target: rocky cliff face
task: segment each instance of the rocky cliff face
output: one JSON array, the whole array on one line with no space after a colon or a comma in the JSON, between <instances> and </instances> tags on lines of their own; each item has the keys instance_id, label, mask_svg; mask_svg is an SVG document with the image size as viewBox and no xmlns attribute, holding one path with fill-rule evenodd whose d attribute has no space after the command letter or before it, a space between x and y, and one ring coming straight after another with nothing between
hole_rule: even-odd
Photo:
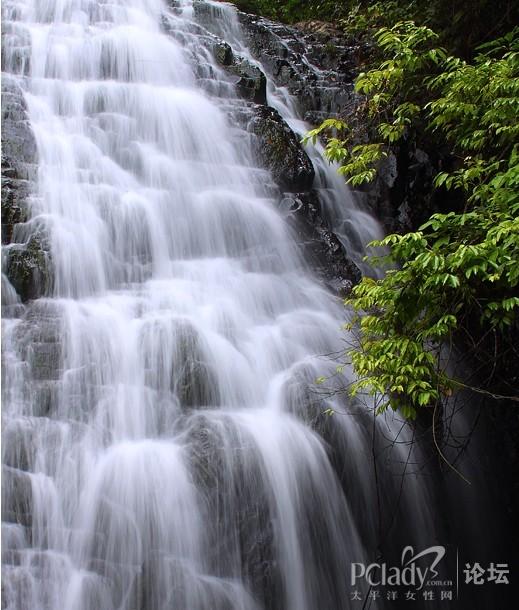
<instances>
[{"instance_id":1,"label":"rocky cliff face","mask_svg":"<svg viewBox=\"0 0 519 610\"><path fill-rule=\"evenodd\" d=\"M36 143L27 116L26 107L22 92L16 82L4 74L2 81L2 202L1 210L2 218L3 268L8 279L21 301L25 302L42 296L50 288L51 280L49 250L44 229L31 223L31 200L34 189L37 156ZM9 289L5 297L9 299Z\"/></svg>"},{"instance_id":2,"label":"rocky cliff face","mask_svg":"<svg viewBox=\"0 0 519 610\"><path fill-rule=\"evenodd\" d=\"M310 123L318 123L325 118L351 112L356 105L357 97L353 90L353 83L356 72L356 63L361 47L352 43L330 25L317 22L311 22L292 27L274 23L260 17L240 13L240 19L250 50L263 65L277 85L287 88L289 92L297 98L302 118Z\"/></svg>"},{"instance_id":3,"label":"rocky cliff face","mask_svg":"<svg viewBox=\"0 0 519 610\"><path fill-rule=\"evenodd\" d=\"M286 87L291 94L296 96L302 118L311 124L319 124L322 120L332 117L343 119L358 132L359 141L366 141L376 136L362 117L359 121L359 108L363 101L362 97L355 93L353 83L363 60L369 52L369 45L349 37L331 25L323 22L312 21L298 24L294 27L273 23L260 17L241 13L240 18L250 50L261 63L278 86ZM355 193L356 198L381 221L388 232L403 232L415 229L433 213L442 208L442 202L437 201L431 193L433 175L442 159L436 151L424 151L413 140L394 147L393 152L381 163L376 180Z\"/></svg>"}]
</instances>

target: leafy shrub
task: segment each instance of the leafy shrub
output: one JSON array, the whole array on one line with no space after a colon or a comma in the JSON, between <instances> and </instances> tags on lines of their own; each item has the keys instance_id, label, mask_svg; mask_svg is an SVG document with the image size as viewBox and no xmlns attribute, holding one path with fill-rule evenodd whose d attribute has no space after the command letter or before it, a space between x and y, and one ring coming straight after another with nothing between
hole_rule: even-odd
<instances>
[{"instance_id":1,"label":"leafy shrub","mask_svg":"<svg viewBox=\"0 0 519 610\"><path fill-rule=\"evenodd\" d=\"M390 249L383 261L394 266L382 280L363 279L346 302L359 314L351 327L358 324L359 342L348 352L359 378L352 386L352 393L365 390L387 396L380 410L390 405L408 417L416 416L416 408L433 404L461 384L449 376L440 356L441 345L452 340L456 332L477 315L481 334L490 330L504 333L517 321L519 270L519 57L519 29L481 48L472 63L450 55L444 49L435 45L439 38L431 29L409 22L402 22L377 32L376 40L385 58L381 65L358 76L356 90L366 96L366 112L377 125L380 141L353 145L355 135L343 121L328 120L307 135L311 139L332 132L325 149L329 159L344 163L340 170L354 186L374 178L380 160L394 144L404 139L420 124L449 148L457 164L453 171L439 173L435 180L435 188L459 191L465 202L464 211L433 215L418 231L402 235L391 235L371 245Z\"/></svg>"}]
</instances>

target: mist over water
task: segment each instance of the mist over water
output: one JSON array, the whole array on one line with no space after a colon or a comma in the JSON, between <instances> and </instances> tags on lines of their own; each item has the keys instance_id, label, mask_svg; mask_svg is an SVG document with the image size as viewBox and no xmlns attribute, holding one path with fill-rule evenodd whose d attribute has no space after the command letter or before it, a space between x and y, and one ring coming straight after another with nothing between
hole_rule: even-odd
<instances>
[{"instance_id":1,"label":"mist over water","mask_svg":"<svg viewBox=\"0 0 519 610\"><path fill-rule=\"evenodd\" d=\"M315 393L314 379L334 372L336 365L323 355L343 350L343 304L313 277L274 198L275 187L267 171L255 165L249 134L237 128L231 117L245 108L232 83L212 59L209 34L195 24L192 2L181 1L175 10L159 0L7 0L3 3L6 69L23 89L38 150L37 178L28 227L48 235L54 278L51 294L28 305L10 308L21 315L4 319L4 525L4 607L8 610L305 610L350 608L348 564L374 552L379 524L374 505L374 475L370 466L372 413L333 395L323 403ZM416 515L408 534L417 541L430 519L427 488L410 476L403 491L391 477L381 492L387 502L396 497ZM380 235L376 222L351 206L344 212L365 243ZM232 7L220 10L221 27L240 35ZM295 126L290 104L271 88L272 101ZM407 437L396 422L380 420L386 434ZM393 447L403 470L409 449L403 442ZM354 414L325 419L321 412L329 407ZM348 372L336 384L347 384Z\"/></svg>"}]
</instances>

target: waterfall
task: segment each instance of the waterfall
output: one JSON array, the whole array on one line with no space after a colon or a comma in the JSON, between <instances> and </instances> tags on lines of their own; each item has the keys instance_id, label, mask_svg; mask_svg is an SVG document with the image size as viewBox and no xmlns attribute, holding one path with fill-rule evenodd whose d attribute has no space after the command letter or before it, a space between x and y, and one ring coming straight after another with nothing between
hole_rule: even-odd
<instances>
[{"instance_id":1,"label":"waterfall","mask_svg":"<svg viewBox=\"0 0 519 610\"><path fill-rule=\"evenodd\" d=\"M4 609L9 610L340 610L359 607L351 602L348 565L374 558L381 543L378 532L403 517L407 544L429 544L439 528L431 511L433 491L408 469L412 432L392 417L375 421L369 408L338 393L351 377L349 370L331 382L337 392L323 398L316 390L315 378L334 374L336 365L327 355L343 351L345 312L341 302L314 277L276 200L273 178L255 162L250 135L232 120L248 106L236 96L234 84L213 59L210 34L196 22L192 1L183 0L171 6L160 0L4 0L6 70L22 89L39 154L26 230L42 232L49 245L53 279L46 296L10 308L4 322L3 452L4 474ZM365 242L378 235L375 221L350 205L346 214ZM222 6L221 17L226 28L237 28L233 8ZM273 100L295 127L289 103ZM386 455L375 473L373 453ZM326 408L337 409L334 418L322 414ZM373 427L382 433L374 447Z\"/></svg>"},{"instance_id":2,"label":"waterfall","mask_svg":"<svg viewBox=\"0 0 519 610\"><path fill-rule=\"evenodd\" d=\"M382 227L372 215L358 206L353 195L347 186L344 177L339 175L337 171L340 166L336 163L329 163L325 158L323 145L318 141L314 143L308 142L305 147L316 171L314 187L319 195L321 210L329 226L339 238L352 260L367 275L382 276L381 271L369 266L364 260L367 253L372 253L370 248L365 247L371 242L382 239L383 235ZM261 62L252 55L249 49L234 8L230 3L206 2L211 5L211 21L203 23L230 44L244 57L253 64L265 69ZM312 127L301 116L296 98L290 94L287 87L277 85L273 78L268 78L268 104L277 110L297 136L302 139ZM301 60L310 73L318 77L321 70L303 57ZM290 49L286 42L276 35L278 44L289 55Z\"/></svg>"}]
</instances>

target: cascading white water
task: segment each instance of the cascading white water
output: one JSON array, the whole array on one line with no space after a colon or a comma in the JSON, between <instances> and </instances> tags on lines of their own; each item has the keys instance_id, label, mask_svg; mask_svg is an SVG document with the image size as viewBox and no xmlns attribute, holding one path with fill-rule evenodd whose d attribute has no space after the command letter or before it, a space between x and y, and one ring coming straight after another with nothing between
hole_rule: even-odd
<instances>
[{"instance_id":1,"label":"cascading white water","mask_svg":"<svg viewBox=\"0 0 519 610\"><path fill-rule=\"evenodd\" d=\"M372 267L365 262L366 253L370 253L371 249L366 247L370 242L382 239L383 235L382 227L372 215L357 204L343 177L337 171L340 166L336 163L329 163L325 158L323 145L318 141L314 143L308 142L305 147L315 169L314 187L319 195L322 212L329 226L339 238L351 258L364 274L382 277L382 271ZM249 50L238 19L234 7L227 3L212 2L213 15L217 17L210 25L211 29L223 38L251 63L265 70L261 61L256 59ZM268 78L268 102L271 107L275 108L298 137L303 138L312 127L300 115L296 98L290 94L287 88L276 85L273 79ZM320 69L303 59L307 68L318 77ZM289 53L289 48L283 40L278 39L279 45Z\"/></svg>"},{"instance_id":2,"label":"cascading white water","mask_svg":"<svg viewBox=\"0 0 519 610\"><path fill-rule=\"evenodd\" d=\"M160 0L5 0L4 13L11 33L5 51L8 67L23 88L38 148L38 177L30 222L48 230L54 277L53 295L28 304L19 318L4 320L4 483L9 507L4 526L4 607L8 610L112 610L343 609L351 606L345 565L362 560L375 544L376 519L370 467L370 415L359 408L359 415L321 423L322 406L310 389L316 377L333 372L335 366L322 356L341 349L342 304L312 278L273 199L269 175L255 164L248 138L230 123L227 111L245 104L234 98L232 84L214 63L201 34L192 27L192 1L182 1L174 13ZM412 485L406 501L428 522L426 495ZM49 357L48 345L58 352L55 371L41 370L41 355ZM198 77L213 78L215 96L200 89ZM327 443L342 456L341 480ZM27 60L20 63L19 40L29 40ZM329 406L345 407L338 396L329 398Z\"/></svg>"}]
</instances>

